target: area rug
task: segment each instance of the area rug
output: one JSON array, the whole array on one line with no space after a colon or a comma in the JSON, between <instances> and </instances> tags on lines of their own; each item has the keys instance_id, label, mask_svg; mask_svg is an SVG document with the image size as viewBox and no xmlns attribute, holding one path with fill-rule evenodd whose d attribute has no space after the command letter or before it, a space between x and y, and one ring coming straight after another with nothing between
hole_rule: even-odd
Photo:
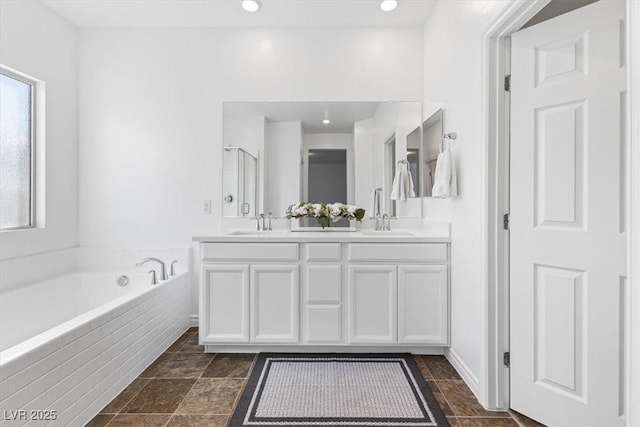
<instances>
[{"instance_id":1,"label":"area rug","mask_svg":"<svg viewBox=\"0 0 640 427\"><path fill-rule=\"evenodd\" d=\"M258 357L228 426L355 426L387 426L449 426L410 354L295 354L261 353Z\"/></svg>"}]
</instances>

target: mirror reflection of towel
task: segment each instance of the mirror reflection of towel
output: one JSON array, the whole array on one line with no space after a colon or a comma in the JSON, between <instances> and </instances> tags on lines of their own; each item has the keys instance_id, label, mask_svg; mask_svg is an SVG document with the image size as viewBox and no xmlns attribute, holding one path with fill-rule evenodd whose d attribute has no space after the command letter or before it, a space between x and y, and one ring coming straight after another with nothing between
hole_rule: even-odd
<instances>
[{"instance_id":1,"label":"mirror reflection of towel","mask_svg":"<svg viewBox=\"0 0 640 427\"><path fill-rule=\"evenodd\" d=\"M408 170L406 163L397 163L396 172L394 179L390 196L391 200L406 200L415 197L414 187L412 177Z\"/></svg>"},{"instance_id":2,"label":"mirror reflection of towel","mask_svg":"<svg viewBox=\"0 0 640 427\"><path fill-rule=\"evenodd\" d=\"M455 162L449 149L447 149L438 155L434 177L434 183L432 191L432 197L439 198L447 198L459 195L458 194L457 189L457 181L455 167Z\"/></svg>"}]
</instances>

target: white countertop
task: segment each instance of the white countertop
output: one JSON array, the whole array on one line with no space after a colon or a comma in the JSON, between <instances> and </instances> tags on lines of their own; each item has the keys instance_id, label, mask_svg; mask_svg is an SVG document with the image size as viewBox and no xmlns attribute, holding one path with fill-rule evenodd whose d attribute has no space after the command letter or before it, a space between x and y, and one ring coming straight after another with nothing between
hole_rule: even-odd
<instances>
[{"instance_id":1,"label":"white countertop","mask_svg":"<svg viewBox=\"0 0 640 427\"><path fill-rule=\"evenodd\" d=\"M293 231L282 229L270 231L255 231L241 230L228 231L206 236L194 236L192 240L198 242L343 242L348 243L355 242L387 242L410 243L446 243L450 242L449 234L440 229L400 229L388 231L377 231L366 229L355 231Z\"/></svg>"}]
</instances>

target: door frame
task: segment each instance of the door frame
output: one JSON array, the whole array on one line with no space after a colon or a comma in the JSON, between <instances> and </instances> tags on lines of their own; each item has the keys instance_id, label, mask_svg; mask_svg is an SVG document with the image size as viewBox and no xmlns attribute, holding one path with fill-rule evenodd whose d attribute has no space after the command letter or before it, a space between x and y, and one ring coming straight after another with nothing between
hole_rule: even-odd
<instances>
[{"instance_id":1,"label":"door frame","mask_svg":"<svg viewBox=\"0 0 640 427\"><path fill-rule=\"evenodd\" d=\"M503 353L509 350L509 248L508 233L503 230L503 215L509 212L509 118L510 110L509 97L503 88L505 76L509 74L510 35L518 30L552 0L525 0L521 2L511 2L503 9L485 31L482 38L483 48L482 158L483 218L484 273L483 278L486 316L484 320L485 342L484 366L483 403L489 409L509 409L509 373L503 362ZM627 391L627 425L640 425L640 408L634 409L630 402L640 399L640 363L630 361L640 361L640 265L631 263L632 259L640 259L640 2L626 0L627 10L626 38L627 66L628 119L627 194L629 202L627 207L628 229L627 273L628 281L628 297L626 315L626 368L630 378Z\"/></svg>"}]
</instances>

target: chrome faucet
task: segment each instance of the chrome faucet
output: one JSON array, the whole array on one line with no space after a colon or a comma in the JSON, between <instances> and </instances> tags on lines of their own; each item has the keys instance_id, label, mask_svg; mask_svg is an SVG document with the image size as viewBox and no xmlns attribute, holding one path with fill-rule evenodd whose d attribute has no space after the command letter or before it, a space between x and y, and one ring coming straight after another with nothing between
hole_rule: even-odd
<instances>
[{"instance_id":1,"label":"chrome faucet","mask_svg":"<svg viewBox=\"0 0 640 427\"><path fill-rule=\"evenodd\" d=\"M381 217L379 212L377 214L375 217L376 221L375 226L375 231L382 231L384 228L384 217Z\"/></svg>"},{"instance_id":2,"label":"chrome faucet","mask_svg":"<svg viewBox=\"0 0 640 427\"><path fill-rule=\"evenodd\" d=\"M257 222L256 230L259 231L263 231L264 229L265 214L260 214L259 216L255 218Z\"/></svg>"},{"instance_id":3,"label":"chrome faucet","mask_svg":"<svg viewBox=\"0 0 640 427\"><path fill-rule=\"evenodd\" d=\"M170 276L174 276L176 275L175 264L179 261L175 260L171 262L170 267Z\"/></svg>"},{"instance_id":4,"label":"chrome faucet","mask_svg":"<svg viewBox=\"0 0 640 427\"><path fill-rule=\"evenodd\" d=\"M156 271L152 269L153 270L149 270L148 273L151 274L151 285L155 285L158 284L157 275L156 276Z\"/></svg>"},{"instance_id":5,"label":"chrome faucet","mask_svg":"<svg viewBox=\"0 0 640 427\"><path fill-rule=\"evenodd\" d=\"M381 215L381 204L382 188L378 187L373 190L374 191L373 208L373 217L377 217Z\"/></svg>"},{"instance_id":6,"label":"chrome faucet","mask_svg":"<svg viewBox=\"0 0 640 427\"><path fill-rule=\"evenodd\" d=\"M382 217L382 230L385 231L390 231L391 228L390 227L391 219L389 215L385 213Z\"/></svg>"},{"instance_id":7,"label":"chrome faucet","mask_svg":"<svg viewBox=\"0 0 640 427\"><path fill-rule=\"evenodd\" d=\"M272 212L269 212L268 215L268 228L265 230L272 231L272 222L273 216ZM264 225L263 224L263 229L265 229L264 227Z\"/></svg>"},{"instance_id":8,"label":"chrome faucet","mask_svg":"<svg viewBox=\"0 0 640 427\"><path fill-rule=\"evenodd\" d=\"M166 264L164 262L157 258L149 257L151 258L146 258L141 260L141 261L136 264L137 267L142 266L142 265L152 261L157 262L161 265L161 273L160 280L164 281L168 279Z\"/></svg>"}]
</instances>

